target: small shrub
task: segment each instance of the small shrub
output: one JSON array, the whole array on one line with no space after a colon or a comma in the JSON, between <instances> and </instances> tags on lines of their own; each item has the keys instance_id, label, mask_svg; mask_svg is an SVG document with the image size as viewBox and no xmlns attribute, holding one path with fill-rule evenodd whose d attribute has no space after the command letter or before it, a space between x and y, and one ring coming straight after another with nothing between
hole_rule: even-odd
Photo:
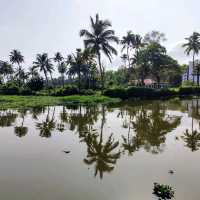
<instances>
[{"instance_id":1,"label":"small shrub","mask_svg":"<svg viewBox=\"0 0 200 200\"><path fill-rule=\"evenodd\" d=\"M25 87L27 88L22 88L20 91L20 95L21 95L27 96L32 95L36 93L34 92L29 88Z\"/></svg>"},{"instance_id":2,"label":"small shrub","mask_svg":"<svg viewBox=\"0 0 200 200\"><path fill-rule=\"evenodd\" d=\"M20 92L20 90L18 86L14 83L8 83L4 85L3 85L1 89L0 90L1 95L2 94L9 95L18 95Z\"/></svg>"},{"instance_id":3,"label":"small shrub","mask_svg":"<svg viewBox=\"0 0 200 200\"><path fill-rule=\"evenodd\" d=\"M199 95L200 93L200 87L181 87L179 90L179 94L182 95Z\"/></svg>"},{"instance_id":4,"label":"small shrub","mask_svg":"<svg viewBox=\"0 0 200 200\"><path fill-rule=\"evenodd\" d=\"M95 93L95 91L91 89L86 89L88 90L81 90L80 94L85 95L94 95Z\"/></svg>"},{"instance_id":5,"label":"small shrub","mask_svg":"<svg viewBox=\"0 0 200 200\"><path fill-rule=\"evenodd\" d=\"M134 87L129 87L127 90L127 94L128 98L135 97L153 97L157 95L155 90L150 88Z\"/></svg>"},{"instance_id":6,"label":"small shrub","mask_svg":"<svg viewBox=\"0 0 200 200\"><path fill-rule=\"evenodd\" d=\"M182 84L183 87L191 87L196 85L196 84L192 82L194 81L187 80L188 81L183 81Z\"/></svg>"},{"instance_id":7,"label":"small shrub","mask_svg":"<svg viewBox=\"0 0 200 200\"><path fill-rule=\"evenodd\" d=\"M74 86L68 85L70 86L65 86L64 88L60 88L52 89L51 94L53 96L64 96L75 95L79 93L78 90L79 89L75 86Z\"/></svg>"},{"instance_id":8,"label":"small shrub","mask_svg":"<svg viewBox=\"0 0 200 200\"><path fill-rule=\"evenodd\" d=\"M127 97L127 93L126 89L122 88L114 88L112 89L108 89L104 91L104 95L112 98L117 98L126 99Z\"/></svg>"}]
</instances>

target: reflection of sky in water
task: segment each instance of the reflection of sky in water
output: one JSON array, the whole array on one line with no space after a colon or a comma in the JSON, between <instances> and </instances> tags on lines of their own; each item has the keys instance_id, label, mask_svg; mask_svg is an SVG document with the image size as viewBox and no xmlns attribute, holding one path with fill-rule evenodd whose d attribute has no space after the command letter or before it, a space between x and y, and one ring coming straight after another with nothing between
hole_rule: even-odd
<instances>
[{"instance_id":1,"label":"reflection of sky in water","mask_svg":"<svg viewBox=\"0 0 200 200\"><path fill-rule=\"evenodd\" d=\"M200 180L199 169L199 153L198 148L193 153L186 142L198 144L198 141L184 140L183 136L187 128L190 135L192 132L192 123L193 129L199 131L199 120L196 118L197 114L197 100L181 101L171 101L162 102L156 101L155 102L135 104L134 103L114 108L98 106L99 107L79 107L72 109L60 107L23 111L2 111L0 114L0 155L1 162L0 169L0 189L1 199L8 200L12 199L29 200L45 199L52 200L56 199L60 200L69 199L113 199L117 200L128 199L153 199L152 193L153 183L157 182L174 186L176 199L186 200L191 199L196 199L200 196L199 187ZM173 175L168 174L169 169L176 171ZM100 180L100 171L102 171L103 176ZM96 168L98 173L94 179ZM114 135L109 140L110 134ZM62 151L69 151L67 154ZM84 159L89 161L84 163ZM190 107L193 103L193 109ZM17 131L15 127L19 127ZM28 129L25 131L24 127Z\"/></svg>"}]
</instances>

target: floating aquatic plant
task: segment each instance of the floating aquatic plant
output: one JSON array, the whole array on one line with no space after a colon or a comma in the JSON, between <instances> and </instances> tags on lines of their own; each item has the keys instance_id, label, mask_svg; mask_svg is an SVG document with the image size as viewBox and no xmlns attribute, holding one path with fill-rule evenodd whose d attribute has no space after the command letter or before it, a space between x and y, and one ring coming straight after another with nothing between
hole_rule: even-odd
<instances>
[{"instance_id":1,"label":"floating aquatic plant","mask_svg":"<svg viewBox=\"0 0 200 200\"><path fill-rule=\"evenodd\" d=\"M167 185L160 184L156 183L154 183L154 185L153 194L158 197L159 200L166 200L174 198L174 192L173 188Z\"/></svg>"}]
</instances>

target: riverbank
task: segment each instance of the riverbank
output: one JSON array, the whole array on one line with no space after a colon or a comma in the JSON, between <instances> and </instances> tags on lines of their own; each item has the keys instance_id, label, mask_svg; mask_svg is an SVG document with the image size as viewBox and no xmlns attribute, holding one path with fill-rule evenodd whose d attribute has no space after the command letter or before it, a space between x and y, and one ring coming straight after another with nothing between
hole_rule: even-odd
<instances>
[{"instance_id":1,"label":"riverbank","mask_svg":"<svg viewBox=\"0 0 200 200\"><path fill-rule=\"evenodd\" d=\"M108 104L117 103L121 101L119 98L112 98L100 95L96 95L84 96L77 95L62 97L42 96L13 96L1 95L0 98L0 109L15 108L27 108L40 106L44 106L63 105L71 105L75 104L86 105L92 105L100 103L103 104Z\"/></svg>"}]
</instances>

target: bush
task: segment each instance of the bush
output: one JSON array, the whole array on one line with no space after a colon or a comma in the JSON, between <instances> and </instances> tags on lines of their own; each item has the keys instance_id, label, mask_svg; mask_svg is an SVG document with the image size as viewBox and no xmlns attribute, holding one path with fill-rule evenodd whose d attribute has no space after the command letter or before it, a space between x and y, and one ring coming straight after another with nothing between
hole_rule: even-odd
<instances>
[{"instance_id":1,"label":"bush","mask_svg":"<svg viewBox=\"0 0 200 200\"><path fill-rule=\"evenodd\" d=\"M52 89L51 94L53 96L64 96L75 95L79 93L78 90L79 89L75 86L68 85L68 86L63 87L65 88L60 88Z\"/></svg>"},{"instance_id":2,"label":"bush","mask_svg":"<svg viewBox=\"0 0 200 200\"><path fill-rule=\"evenodd\" d=\"M152 97L157 96L156 91L153 89L149 88L133 87L129 87L127 90L127 96L128 98L135 97Z\"/></svg>"},{"instance_id":3,"label":"bush","mask_svg":"<svg viewBox=\"0 0 200 200\"><path fill-rule=\"evenodd\" d=\"M107 96L111 97L112 98L117 98L126 99L127 97L127 90L123 88L115 88L111 89L108 89L104 91L104 95Z\"/></svg>"},{"instance_id":4,"label":"bush","mask_svg":"<svg viewBox=\"0 0 200 200\"><path fill-rule=\"evenodd\" d=\"M29 88L31 89L29 90L38 91L42 90L44 86L44 82L43 78L39 77L35 77L33 78L32 78L28 81L26 85L27 85L28 89Z\"/></svg>"},{"instance_id":5,"label":"bush","mask_svg":"<svg viewBox=\"0 0 200 200\"><path fill-rule=\"evenodd\" d=\"M91 89L86 89L88 90L83 89L85 90L81 90L80 94L85 95L94 95L95 93L95 91Z\"/></svg>"},{"instance_id":6,"label":"bush","mask_svg":"<svg viewBox=\"0 0 200 200\"><path fill-rule=\"evenodd\" d=\"M25 87L27 88L22 88L20 91L20 95L21 95L27 96L32 95L36 93L34 92L29 88Z\"/></svg>"},{"instance_id":7,"label":"bush","mask_svg":"<svg viewBox=\"0 0 200 200\"><path fill-rule=\"evenodd\" d=\"M196 85L196 84L192 82L194 81L187 80L188 81L183 81L182 84L183 87L191 87Z\"/></svg>"},{"instance_id":8,"label":"bush","mask_svg":"<svg viewBox=\"0 0 200 200\"><path fill-rule=\"evenodd\" d=\"M182 95L199 95L200 93L200 87L181 87L179 90L179 94Z\"/></svg>"},{"instance_id":9,"label":"bush","mask_svg":"<svg viewBox=\"0 0 200 200\"><path fill-rule=\"evenodd\" d=\"M166 97L178 95L178 91L174 89L163 88L165 89L161 89L161 90L157 92L157 96L162 97Z\"/></svg>"},{"instance_id":10,"label":"bush","mask_svg":"<svg viewBox=\"0 0 200 200\"><path fill-rule=\"evenodd\" d=\"M1 95L2 94L9 95L18 95L20 92L20 90L18 86L14 83L8 83L4 85L3 85L0 90Z\"/></svg>"}]
</instances>

